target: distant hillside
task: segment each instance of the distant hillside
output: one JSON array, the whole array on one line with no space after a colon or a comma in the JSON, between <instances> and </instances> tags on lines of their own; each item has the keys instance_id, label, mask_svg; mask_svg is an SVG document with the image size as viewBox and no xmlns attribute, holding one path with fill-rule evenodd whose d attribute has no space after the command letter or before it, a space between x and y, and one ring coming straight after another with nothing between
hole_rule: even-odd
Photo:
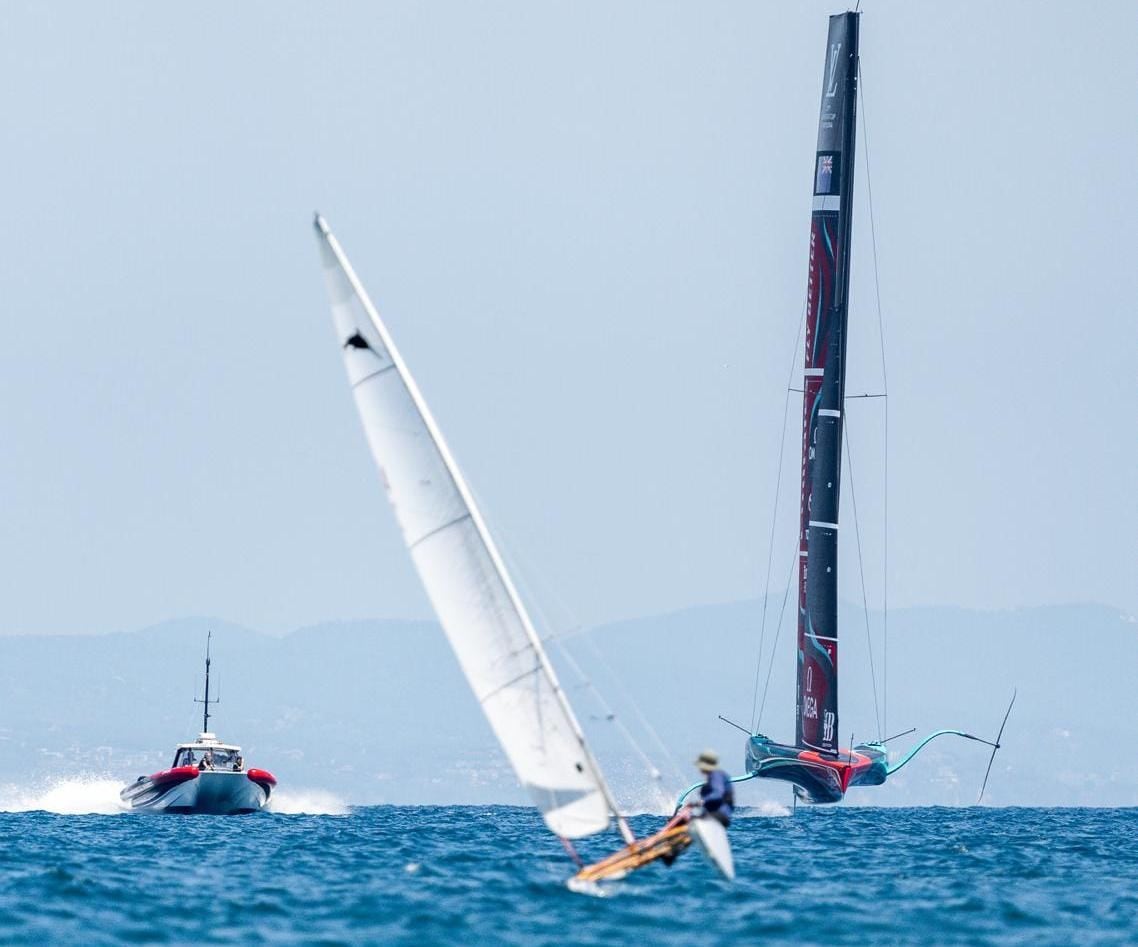
<instances>
[{"instance_id":1,"label":"distant hillside","mask_svg":"<svg viewBox=\"0 0 1138 947\"><path fill-rule=\"evenodd\" d=\"M204 639L211 627L221 703L211 724L223 739L243 743L249 760L272 769L290 786L331 790L354 803L525 801L435 624L428 622L329 623L273 638L217 620L194 618L108 636L0 637L0 784L25 785L57 776L96 772L124 779L168 765L174 743L197 734ZM1117 751L1115 729L1101 725L1103 699L1128 691L1138 673L1138 623L1100 606L1072 606L986 613L949 609L919 609L890 613L888 729L956 727L993 737L1014 686L1020 693L986 797L994 805L1138 805L1138 759ZM740 771L744 735L715 719L719 713L750 726L761 606L749 603L709 606L606 626L551 647L551 653L618 792L633 805L650 805L653 789L640 759L616 738L614 722L634 732L660 769L668 796L695 776L689 762L703 745L718 746L730 770ZM882 789L852 792L850 800L870 804L970 804L988 763L984 747L944 737ZM843 741L877 736L863 613L843 614L841 725ZM779 740L793 736L793 633L788 623L780 637L761 729ZM743 802L788 801L786 789L753 783L741 790ZM872 615L878 690L883 690L878 616ZM660 735L664 750L644 735L635 707ZM603 706L575 672L574 662L610 704Z\"/></svg>"}]
</instances>

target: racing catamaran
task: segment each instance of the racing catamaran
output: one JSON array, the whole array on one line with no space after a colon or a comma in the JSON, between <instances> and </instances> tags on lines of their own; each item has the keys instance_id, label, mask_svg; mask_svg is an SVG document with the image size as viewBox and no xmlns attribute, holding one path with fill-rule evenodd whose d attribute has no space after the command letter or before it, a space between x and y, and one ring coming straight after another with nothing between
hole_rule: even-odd
<instances>
[{"instance_id":1,"label":"racing catamaran","mask_svg":"<svg viewBox=\"0 0 1138 947\"><path fill-rule=\"evenodd\" d=\"M659 859L669 863L693 842L693 827L679 817L648 838L636 839L591 751L534 626L465 481L425 401L382 320L325 220L316 214L315 224L336 330L352 391L368 442L412 560L459 664L516 774L551 831L557 835L581 868L576 877L583 882L616 879ZM605 860L586 867L577 857L571 841L606 830L614 820L625 846ZM726 835L709 845L703 838L723 829L700 822L694 830L706 852L723 853ZM712 859L726 875L729 864L729 859Z\"/></svg>"},{"instance_id":2,"label":"racing catamaran","mask_svg":"<svg viewBox=\"0 0 1138 947\"><path fill-rule=\"evenodd\" d=\"M838 684L837 561L849 284L860 13L849 12L830 17L813 180L813 197L805 330L798 578L797 683L796 735L794 745L780 744L759 733L750 733L746 746L747 778L771 778L792 782L796 798L815 803L839 802L850 787L879 785L908 762L933 739L948 734L990 745L994 756L1004 727L994 742L957 730L936 730L898 760L890 764L884 738L845 748L839 747Z\"/></svg>"}]
</instances>

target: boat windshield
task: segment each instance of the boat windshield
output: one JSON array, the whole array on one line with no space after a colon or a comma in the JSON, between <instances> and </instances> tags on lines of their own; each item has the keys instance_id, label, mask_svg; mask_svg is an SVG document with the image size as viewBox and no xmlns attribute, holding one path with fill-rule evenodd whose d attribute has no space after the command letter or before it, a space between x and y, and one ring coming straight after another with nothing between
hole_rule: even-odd
<instances>
[{"instance_id":1,"label":"boat windshield","mask_svg":"<svg viewBox=\"0 0 1138 947\"><path fill-rule=\"evenodd\" d=\"M218 748L181 748L177 753L174 763L174 767L193 766L203 769L223 770L241 772L244 768L244 762L239 752L235 750Z\"/></svg>"}]
</instances>

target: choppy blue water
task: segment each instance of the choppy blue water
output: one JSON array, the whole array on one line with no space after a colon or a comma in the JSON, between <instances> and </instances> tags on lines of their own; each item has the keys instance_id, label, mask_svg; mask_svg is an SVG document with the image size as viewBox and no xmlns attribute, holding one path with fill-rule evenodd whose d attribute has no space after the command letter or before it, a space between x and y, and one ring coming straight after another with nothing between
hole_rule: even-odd
<instances>
[{"instance_id":1,"label":"choppy blue water","mask_svg":"<svg viewBox=\"0 0 1138 947\"><path fill-rule=\"evenodd\" d=\"M231 818L136 815L68 816L40 812L0 813L0 943L237 942L347 944L366 943L733 943L1138 943L1138 810L800 808L794 816L739 818L730 829L739 877L733 885L719 880L697 852L688 852L670 869L655 865L610 888L608 898L572 893L564 884L571 871L562 849L531 810L501 807L367 807L339 816L261 815ZM584 846L587 854L599 856L615 843L607 838ZM662 820L642 817L633 824L647 832Z\"/></svg>"}]
</instances>

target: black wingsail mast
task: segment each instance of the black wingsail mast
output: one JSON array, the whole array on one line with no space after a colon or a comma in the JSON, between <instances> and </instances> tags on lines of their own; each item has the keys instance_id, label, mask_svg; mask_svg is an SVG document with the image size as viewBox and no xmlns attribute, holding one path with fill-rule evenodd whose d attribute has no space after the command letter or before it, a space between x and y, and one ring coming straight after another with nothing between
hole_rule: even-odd
<instances>
[{"instance_id":1,"label":"black wingsail mast","mask_svg":"<svg viewBox=\"0 0 1138 947\"><path fill-rule=\"evenodd\" d=\"M796 725L794 746L776 743L760 733L749 736L746 760L749 776L781 779L793 783L797 798L819 803L840 801L850 786L880 785L934 737L951 734L994 746L998 745L958 730L942 730L930 735L894 766L889 766L884 739L842 749L838 741L838 609L837 586L840 489L846 373L846 351L852 236L852 210L859 68L859 13L849 12L830 17L823 77L816 150L812 174L812 205L805 327L799 517Z\"/></svg>"},{"instance_id":2,"label":"black wingsail mast","mask_svg":"<svg viewBox=\"0 0 1138 947\"><path fill-rule=\"evenodd\" d=\"M846 340L852 216L852 193L856 113L859 13L848 13L830 18L814 172L806 319L800 499L796 746L832 757L838 756L838 684L837 557Z\"/></svg>"}]
</instances>

